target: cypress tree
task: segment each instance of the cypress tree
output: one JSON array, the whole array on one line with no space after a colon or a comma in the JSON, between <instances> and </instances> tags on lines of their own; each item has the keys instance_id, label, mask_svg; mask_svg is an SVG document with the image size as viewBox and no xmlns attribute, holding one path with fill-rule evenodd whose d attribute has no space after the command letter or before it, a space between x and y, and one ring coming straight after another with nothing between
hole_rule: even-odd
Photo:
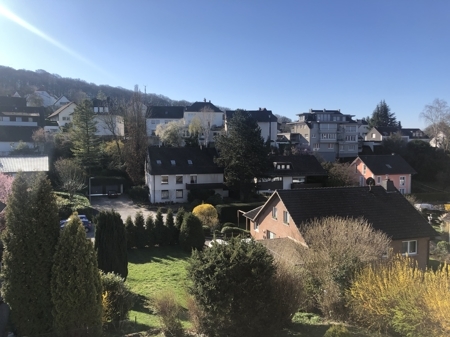
<instances>
[{"instance_id":1,"label":"cypress tree","mask_svg":"<svg viewBox=\"0 0 450 337\"><path fill-rule=\"evenodd\" d=\"M145 229L147 244L150 248L154 247L155 242L154 233L154 222L152 214L149 214L146 219L145 225Z\"/></svg>"},{"instance_id":2,"label":"cypress tree","mask_svg":"<svg viewBox=\"0 0 450 337\"><path fill-rule=\"evenodd\" d=\"M177 212L176 216L175 225L178 230L180 230L181 226L183 222L185 211L183 207L180 207Z\"/></svg>"},{"instance_id":3,"label":"cypress tree","mask_svg":"<svg viewBox=\"0 0 450 337\"><path fill-rule=\"evenodd\" d=\"M112 272L126 279L128 273L127 244L127 238L125 226L119 213L112 210L102 211L95 218L96 227L95 238L95 248L97 255L98 267L105 273Z\"/></svg>"},{"instance_id":4,"label":"cypress tree","mask_svg":"<svg viewBox=\"0 0 450 337\"><path fill-rule=\"evenodd\" d=\"M126 235L127 245L127 249L131 249L135 247L136 247L136 229L132 219L131 216L128 216L125 222Z\"/></svg>"},{"instance_id":5,"label":"cypress tree","mask_svg":"<svg viewBox=\"0 0 450 337\"><path fill-rule=\"evenodd\" d=\"M185 251L190 252L194 249L197 250L202 250L205 242L205 238L203 230L201 221L197 217L191 213L186 213L180 230L179 241L180 245Z\"/></svg>"},{"instance_id":6,"label":"cypress tree","mask_svg":"<svg viewBox=\"0 0 450 337\"><path fill-rule=\"evenodd\" d=\"M97 336L101 335L102 325L102 288L100 275L97 264L97 260L93 245L86 237L85 230L77 216L72 216L62 232L57 245L52 273L51 291L53 304L54 329L57 334L63 336L78 336L89 332L88 335Z\"/></svg>"},{"instance_id":7,"label":"cypress tree","mask_svg":"<svg viewBox=\"0 0 450 337\"><path fill-rule=\"evenodd\" d=\"M146 238L145 227L145 221L142 212L137 212L135 216L135 221L134 221L136 233L136 246L139 250L140 249L144 248L147 242Z\"/></svg>"},{"instance_id":8,"label":"cypress tree","mask_svg":"<svg viewBox=\"0 0 450 337\"><path fill-rule=\"evenodd\" d=\"M19 174L16 178L13 185L13 192L10 196L7 211L7 228L4 240L5 245L4 260L4 274L3 291L5 300L12 308L12 320L21 335L34 335L47 333L51 331L53 326L51 294L50 289L53 258L60 230L56 200L50 183L44 174L37 175L30 191L25 176Z\"/></svg>"},{"instance_id":9,"label":"cypress tree","mask_svg":"<svg viewBox=\"0 0 450 337\"><path fill-rule=\"evenodd\" d=\"M166 240L165 239L165 231L164 222L161 209L159 208L157 211L154 224L155 224L154 234L155 236L155 244L157 244L160 246L164 245Z\"/></svg>"},{"instance_id":10,"label":"cypress tree","mask_svg":"<svg viewBox=\"0 0 450 337\"><path fill-rule=\"evenodd\" d=\"M167 213L167 214L165 223L167 235L167 242L170 246L171 245L175 244L176 240L176 229L175 225L173 212L171 208L170 207Z\"/></svg>"}]
</instances>

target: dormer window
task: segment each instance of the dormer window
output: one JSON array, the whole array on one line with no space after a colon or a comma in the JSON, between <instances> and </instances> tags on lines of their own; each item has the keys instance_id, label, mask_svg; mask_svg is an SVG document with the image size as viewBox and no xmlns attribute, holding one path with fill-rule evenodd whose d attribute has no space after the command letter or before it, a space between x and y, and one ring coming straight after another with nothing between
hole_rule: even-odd
<instances>
[{"instance_id":1,"label":"dormer window","mask_svg":"<svg viewBox=\"0 0 450 337\"><path fill-rule=\"evenodd\" d=\"M157 165L161 165L162 164L161 160L156 160Z\"/></svg>"},{"instance_id":2,"label":"dormer window","mask_svg":"<svg viewBox=\"0 0 450 337\"><path fill-rule=\"evenodd\" d=\"M173 166L177 165L176 164L175 160L171 160L171 165Z\"/></svg>"},{"instance_id":3,"label":"dormer window","mask_svg":"<svg viewBox=\"0 0 450 337\"><path fill-rule=\"evenodd\" d=\"M187 159L188 165L193 165L193 164L192 160L188 159L188 161Z\"/></svg>"},{"instance_id":4,"label":"dormer window","mask_svg":"<svg viewBox=\"0 0 450 337\"><path fill-rule=\"evenodd\" d=\"M386 165L390 170L392 168L391 165L387 164Z\"/></svg>"}]
</instances>

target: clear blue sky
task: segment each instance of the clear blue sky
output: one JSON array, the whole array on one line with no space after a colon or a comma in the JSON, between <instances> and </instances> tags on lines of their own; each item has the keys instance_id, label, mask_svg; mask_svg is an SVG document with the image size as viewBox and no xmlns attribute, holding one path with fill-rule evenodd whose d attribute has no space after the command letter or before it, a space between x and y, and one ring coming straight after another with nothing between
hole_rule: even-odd
<instances>
[{"instance_id":1,"label":"clear blue sky","mask_svg":"<svg viewBox=\"0 0 450 337\"><path fill-rule=\"evenodd\" d=\"M419 115L425 105L437 98L449 100L450 0L421 1L381 0L278 1L272 0L131 0L127 1L73 0L0 0L0 65L29 70L41 69L66 77L79 78L90 82L133 89L135 83L150 93L163 94L173 99L193 101L210 100L215 104L231 108L256 109L263 107L290 118L309 109L337 109L360 118L370 115L378 102L383 98L405 127L424 127Z\"/></svg>"}]
</instances>

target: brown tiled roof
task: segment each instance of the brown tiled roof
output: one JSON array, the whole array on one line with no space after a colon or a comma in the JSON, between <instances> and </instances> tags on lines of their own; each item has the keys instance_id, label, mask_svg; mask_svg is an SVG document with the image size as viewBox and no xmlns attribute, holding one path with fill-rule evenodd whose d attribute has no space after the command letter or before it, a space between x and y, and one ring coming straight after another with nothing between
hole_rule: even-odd
<instances>
[{"instance_id":1,"label":"brown tiled roof","mask_svg":"<svg viewBox=\"0 0 450 337\"><path fill-rule=\"evenodd\" d=\"M372 155L358 156L362 161L369 169L372 173L376 175L397 174L415 174L417 173L401 156L394 154L390 155Z\"/></svg>"},{"instance_id":2,"label":"brown tiled roof","mask_svg":"<svg viewBox=\"0 0 450 337\"><path fill-rule=\"evenodd\" d=\"M294 190L277 190L269 200L277 194L286 207L291 217L297 226L309 222L313 219L334 216L356 218L364 218L372 225L375 230L379 230L385 233L394 240L428 237L433 237L437 235L435 231L415 208L397 191L388 193L382 186L370 187L347 187L325 188L310 188Z\"/></svg>"}]
</instances>

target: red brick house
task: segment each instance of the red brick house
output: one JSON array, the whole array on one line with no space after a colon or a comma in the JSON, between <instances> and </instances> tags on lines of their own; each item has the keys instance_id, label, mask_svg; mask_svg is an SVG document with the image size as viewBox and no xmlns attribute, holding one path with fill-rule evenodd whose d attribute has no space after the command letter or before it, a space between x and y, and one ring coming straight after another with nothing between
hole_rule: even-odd
<instances>
[{"instance_id":1,"label":"red brick house","mask_svg":"<svg viewBox=\"0 0 450 337\"><path fill-rule=\"evenodd\" d=\"M314 219L333 216L356 218L364 218L372 225L375 230L380 230L389 236L392 241L392 248L394 253L407 253L418 261L419 266L424 269L427 265L429 256L429 240L438 234L434 230L422 216L394 187L392 182L384 180L383 186L363 187L312 188L289 190L278 190L274 192L264 205L244 214L247 226L253 238L257 240L287 237L302 244L307 246L300 229L300 225L307 223Z\"/></svg>"}]
</instances>

